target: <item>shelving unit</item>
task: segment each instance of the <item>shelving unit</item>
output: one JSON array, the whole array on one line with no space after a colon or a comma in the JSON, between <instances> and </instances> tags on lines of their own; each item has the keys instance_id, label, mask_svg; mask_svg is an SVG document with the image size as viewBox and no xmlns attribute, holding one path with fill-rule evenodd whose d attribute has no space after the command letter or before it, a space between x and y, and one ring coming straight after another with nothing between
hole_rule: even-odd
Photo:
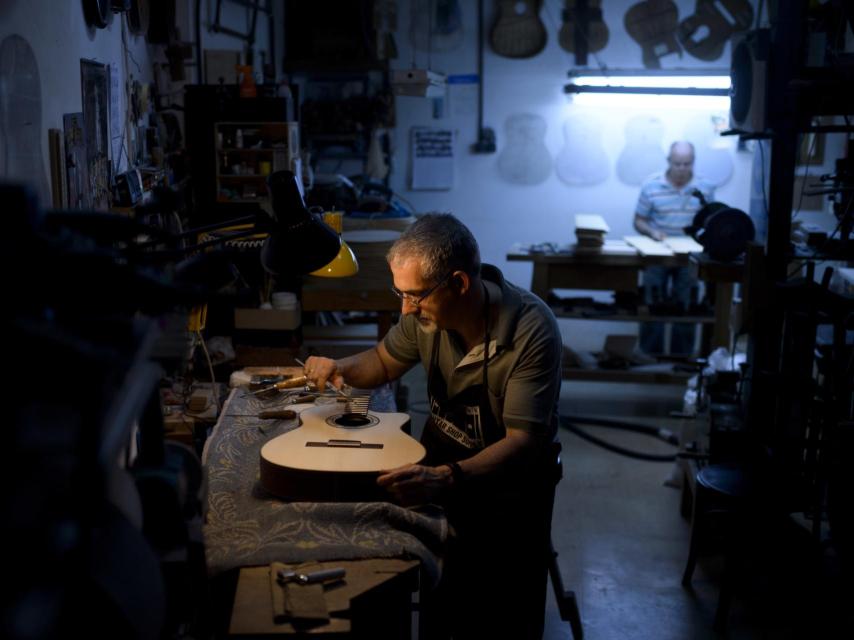
<instances>
[{"instance_id":1,"label":"shelving unit","mask_svg":"<svg viewBox=\"0 0 854 640\"><path fill-rule=\"evenodd\" d=\"M299 163L299 128L297 122L243 122L225 121L214 123L214 130L216 157L215 190L217 203L258 202L267 197L266 179L272 171L287 170L297 172Z\"/></svg>"}]
</instances>

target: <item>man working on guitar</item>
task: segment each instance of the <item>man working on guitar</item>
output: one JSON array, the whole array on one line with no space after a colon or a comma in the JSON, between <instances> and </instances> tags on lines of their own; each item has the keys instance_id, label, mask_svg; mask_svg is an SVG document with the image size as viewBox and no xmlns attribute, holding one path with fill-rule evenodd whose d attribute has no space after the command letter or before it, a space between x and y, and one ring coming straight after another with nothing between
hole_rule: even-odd
<instances>
[{"instance_id":1,"label":"man working on guitar","mask_svg":"<svg viewBox=\"0 0 854 640\"><path fill-rule=\"evenodd\" d=\"M430 412L422 437L428 456L422 463L383 472L377 480L397 502L407 505L443 503L455 535L448 551L443 577L435 595L431 637L477 638L492 637L535 638L542 636L549 550L551 512L558 469L555 440L558 417L562 346L557 323L549 308L535 296L506 282L498 268L481 264L477 243L468 229L451 214L428 214L418 219L393 245L387 257L394 281L393 291L402 300L401 319L375 348L341 360L312 357L305 364L306 375L321 389L328 380L338 387L345 383L361 388L371 388L396 379L420 361L427 371Z\"/></svg>"},{"instance_id":2,"label":"man working on guitar","mask_svg":"<svg viewBox=\"0 0 854 640\"><path fill-rule=\"evenodd\" d=\"M634 216L634 225L638 232L660 241L669 236L685 236L684 228L692 224L695 215L703 203L694 193L698 190L709 203L714 198L714 185L700 177L694 177L693 170L695 156L693 144L684 140L672 143L667 159L669 167L665 173L653 175L643 183ZM656 265L645 268L643 275L644 298L647 303L677 307L668 314L687 311L691 303L692 290L697 284L697 280L689 266L671 267ZM672 327L670 349L670 354L689 355L694 351L695 325L688 323L674 323ZM643 351L650 354L664 354L664 323L648 322L641 325L640 334L640 346Z\"/></svg>"}]
</instances>

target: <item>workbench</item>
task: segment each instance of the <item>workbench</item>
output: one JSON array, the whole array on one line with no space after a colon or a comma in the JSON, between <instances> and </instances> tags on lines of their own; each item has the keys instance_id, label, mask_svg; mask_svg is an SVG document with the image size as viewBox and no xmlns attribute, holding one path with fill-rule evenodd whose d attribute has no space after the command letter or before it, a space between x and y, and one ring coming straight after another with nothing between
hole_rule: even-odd
<instances>
[{"instance_id":1,"label":"workbench","mask_svg":"<svg viewBox=\"0 0 854 640\"><path fill-rule=\"evenodd\" d=\"M730 348L730 307L732 303L734 283L741 280L741 266L716 262L701 254L681 254L666 256L641 255L637 253L579 250L573 244L553 252L533 252L515 246L506 256L508 261L533 262L531 291L547 302L553 289L602 290L636 293L642 299L641 274L646 267L656 265L672 267L691 266L698 278L715 288L715 317L686 315L666 316L645 313L579 314L552 307L558 318L636 322L685 322L712 326L712 333L707 342L711 350L719 346ZM658 372L568 369L564 370L564 379L580 379L604 381L683 383L687 375Z\"/></svg>"},{"instance_id":2,"label":"workbench","mask_svg":"<svg viewBox=\"0 0 854 640\"><path fill-rule=\"evenodd\" d=\"M277 402L246 394L243 388L231 389L218 421L206 443L202 459L207 488L203 528L205 556L209 576L221 584L240 585L235 575L247 567L267 567L273 562L294 563L391 559L416 561L422 582L428 586L438 581L440 562L448 534L447 522L441 509L432 505L410 510L387 502L285 502L265 492L258 482L260 449L268 440L299 426L298 420L262 420L253 416ZM371 406L375 410L394 410L388 407ZM412 568L406 564L400 571L406 574Z\"/></svg>"}]
</instances>

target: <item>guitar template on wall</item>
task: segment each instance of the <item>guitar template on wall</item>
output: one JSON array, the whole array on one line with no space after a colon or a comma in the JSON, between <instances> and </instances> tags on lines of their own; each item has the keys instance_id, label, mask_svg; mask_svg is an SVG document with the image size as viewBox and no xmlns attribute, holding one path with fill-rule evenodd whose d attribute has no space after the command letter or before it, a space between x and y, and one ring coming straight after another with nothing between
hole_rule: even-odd
<instances>
[{"instance_id":1,"label":"guitar template on wall","mask_svg":"<svg viewBox=\"0 0 854 640\"><path fill-rule=\"evenodd\" d=\"M494 52L499 55L510 58L530 58L540 53L545 48L548 38L546 29L539 15L542 0L497 0L497 15L490 34L490 43Z\"/></svg>"},{"instance_id":2,"label":"guitar template on wall","mask_svg":"<svg viewBox=\"0 0 854 640\"><path fill-rule=\"evenodd\" d=\"M505 129L507 136L506 143L498 158L498 169L502 180L511 184L526 185L534 185L544 182L551 174L552 162L549 151L544 142L547 126L545 119L537 114L526 113L510 115L505 122Z\"/></svg>"}]
</instances>

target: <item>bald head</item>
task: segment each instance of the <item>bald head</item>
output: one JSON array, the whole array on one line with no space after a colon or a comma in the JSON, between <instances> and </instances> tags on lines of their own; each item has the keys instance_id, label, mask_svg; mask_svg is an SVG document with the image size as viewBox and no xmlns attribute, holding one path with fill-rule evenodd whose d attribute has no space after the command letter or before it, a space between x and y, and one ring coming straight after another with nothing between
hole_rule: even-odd
<instances>
[{"instance_id":1,"label":"bald head","mask_svg":"<svg viewBox=\"0 0 854 640\"><path fill-rule=\"evenodd\" d=\"M677 187L681 187L690 182L693 176L693 167L695 155L694 151L694 147L689 141L677 141L672 143L668 157L668 164L667 177L670 183Z\"/></svg>"}]
</instances>

